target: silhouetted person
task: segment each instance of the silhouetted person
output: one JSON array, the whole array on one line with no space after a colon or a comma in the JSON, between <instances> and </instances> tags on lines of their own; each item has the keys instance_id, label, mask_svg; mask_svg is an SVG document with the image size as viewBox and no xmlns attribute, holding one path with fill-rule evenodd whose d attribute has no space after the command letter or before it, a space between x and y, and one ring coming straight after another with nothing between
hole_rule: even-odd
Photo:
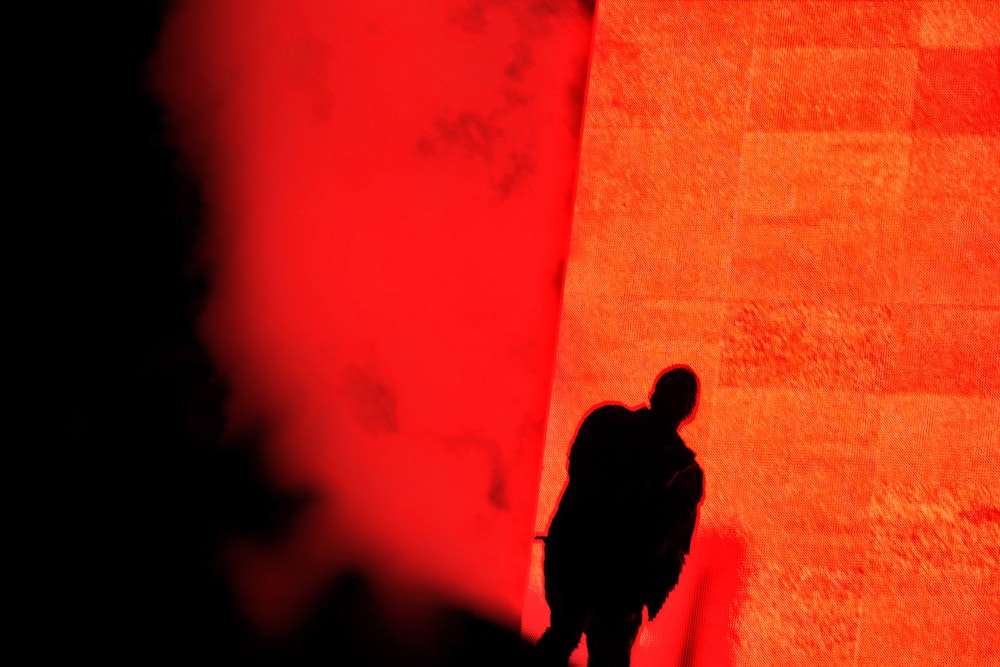
<instances>
[{"instance_id":1,"label":"silhouetted person","mask_svg":"<svg viewBox=\"0 0 1000 667\"><path fill-rule=\"evenodd\" d=\"M677 582L690 546L703 493L703 472L676 430L693 415L698 395L698 379L689 367L674 367L661 374L650 397L650 407L633 410L617 404L603 405L591 411L579 428L569 456L569 480L545 539L545 594L550 610L550 626L539 642L539 651L552 663L564 665L586 632L590 667L627 666L645 606L652 621Z\"/></svg>"}]
</instances>

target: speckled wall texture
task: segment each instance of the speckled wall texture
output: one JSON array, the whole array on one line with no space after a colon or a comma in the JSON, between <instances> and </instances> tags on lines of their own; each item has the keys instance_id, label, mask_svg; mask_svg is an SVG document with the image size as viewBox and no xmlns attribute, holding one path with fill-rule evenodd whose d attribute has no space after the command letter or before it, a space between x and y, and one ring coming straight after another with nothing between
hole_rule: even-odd
<instances>
[{"instance_id":1,"label":"speckled wall texture","mask_svg":"<svg viewBox=\"0 0 1000 667\"><path fill-rule=\"evenodd\" d=\"M664 615L642 632L633 664L668 664L681 653L675 629L691 613L724 617L695 619L701 645L725 648L694 653L693 664L778 665L999 665L1000 649L993 637L1000 614L1000 2L818 2L603 0L599 1L578 186L536 529L543 533L564 485L567 447L582 416L599 401L644 402L657 371L673 363L688 363L701 375L703 394L696 419L682 431L706 471L707 492L692 560ZM523 620L528 633L540 631L546 622L537 546ZM728 576L739 582L720 604L695 607L693 588ZM739 556L730 556L719 544L738 544Z\"/></svg>"}]
</instances>

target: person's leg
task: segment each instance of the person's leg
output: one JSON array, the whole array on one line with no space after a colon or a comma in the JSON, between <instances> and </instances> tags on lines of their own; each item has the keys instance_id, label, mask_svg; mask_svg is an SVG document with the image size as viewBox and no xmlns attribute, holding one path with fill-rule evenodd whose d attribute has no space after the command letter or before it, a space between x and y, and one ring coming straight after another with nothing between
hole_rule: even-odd
<instances>
[{"instance_id":1,"label":"person's leg","mask_svg":"<svg viewBox=\"0 0 1000 667\"><path fill-rule=\"evenodd\" d=\"M550 626L543 634L537 645L538 653L544 665L557 665L564 666L568 664L569 657L579 644L587 617L587 611L579 606L554 604L550 603Z\"/></svg>"},{"instance_id":2,"label":"person's leg","mask_svg":"<svg viewBox=\"0 0 1000 667\"><path fill-rule=\"evenodd\" d=\"M587 627L588 667L628 667L630 663L631 650L641 624L642 616L641 611L637 613L621 614L593 614Z\"/></svg>"},{"instance_id":3,"label":"person's leg","mask_svg":"<svg viewBox=\"0 0 1000 667\"><path fill-rule=\"evenodd\" d=\"M586 579L582 571L582 555L578 550L568 549L565 543L555 542L551 540L546 541L543 564L545 597L550 611L550 624L536 645L543 664L566 667L570 656L579 643L585 627L589 609L583 593L583 585Z\"/></svg>"}]
</instances>

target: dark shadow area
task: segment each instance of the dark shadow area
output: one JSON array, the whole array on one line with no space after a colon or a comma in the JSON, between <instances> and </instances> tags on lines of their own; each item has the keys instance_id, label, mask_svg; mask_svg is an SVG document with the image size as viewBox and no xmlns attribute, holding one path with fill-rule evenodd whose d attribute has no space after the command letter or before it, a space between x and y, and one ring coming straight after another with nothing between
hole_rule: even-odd
<instances>
[{"instance_id":1,"label":"dark shadow area","mask_svg":"<svg viewBox=\"0 0 1000 667\"><path fill-rule=\"evenodd\" d=\"M266 430L223 437L227 381L218 375L199 338L197 327L211 281L211 269L198 254L204 230L199 189L166 137L159 106L147 86L147 60L154 51L168 2L140 0L61 9L58 16L39 17L47 59L36 64L38 144L24 169L36 188L26 226L33 235L39 264L28 277L29 375L22 392L40 408L24 448L37 457L34 489L21 509L30 525L16 546L27 545L29 565L22 578L30 592L17 612L29 629L31 662L47 658L152 664L202 659L238 664L329 663L363 665L524 665L532 650L513 633L466 612L438 605L440 636L421 652L393 636L362 575L347 575L335 582L300 630L278 642L261 639L245 620L233 592L222 556L223 546L234 537L267 544L278 540L312 499L308 490L280 488L269 478L260 459Z\"/></svg>"},{"instance_id":2,"label":"dark shadow area","mask_svg":"<svg viewBox=\"0 0 1000 667\"><path fill-rule=\"evenodd\" d=\"M695 372L684 366L667 369L657 378L648 406L633 410L617 404L604 404L589 413L579 427L569 454L569 478L545 539L545 594L550 610L550 624L538 646L552 665L564 665L585 633L590 666L627 666L646 609L650 620L655 618L678 582L689 553L704 489L704 475L693 454L678 434L678 427L692 417L697 406L699 385Z\"/></svg>"},{"instance_id":3,"label":"dark shadow area","mask_svg":"<svg viewBox=\"0 0 1000 667\"><path fill-rule=\"evenodd\" d=\"M42 636L33 649L39 653L163 660L189 655L240 654L250 642L223 572L219 547L234 534L265 542L278 539L286 523L309 500L305 492L275 488L259 464L260 433L245 433L223 442L223 412L227 391L200 342L197 327L207 294L211 270L197 257L202 227L200 191L167 141L156 101L146 86L146 62L154 49L168 2L116 2L68 9L45 19L48 56L38 71L40 123L49 142L37 146L39 199L32 211L44 253L31 296L38 333L33 341L30 387L43 412L32 431L43 481L31 511L39 554L32 564L31 624Z\"/></svg>"},{"instance_id":4,"label":"dark shadow area","mask_svg":"<svg viewBox=\"0 0 1000 667\"><path fill-rule=\"evenodd\" d=\"M516 631L500 627L472 613L427 598L419 601L424 607L417 627L408 627L390 619L393 615L387 607L390 603L380 599L366 579L358 573L348 572L335 581L312 610L308 621L290 638L272 646L270 652L262 654L270 664L295 664L321 662L369 667L411 666L457 667L467 665L505 666L536 665L535 648L522 640Z\"/></svg>"}]
</instances>

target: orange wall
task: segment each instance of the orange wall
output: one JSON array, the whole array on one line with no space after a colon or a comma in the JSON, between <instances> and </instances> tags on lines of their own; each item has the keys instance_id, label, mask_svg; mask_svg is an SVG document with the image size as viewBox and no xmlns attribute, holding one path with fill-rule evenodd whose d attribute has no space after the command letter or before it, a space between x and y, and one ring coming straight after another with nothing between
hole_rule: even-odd
<instances>
[{"instance_id":1,"label":"orange wall","mask_svg":"<svg viewBox=\"0 0 1000 667\"><path fill-rule=\"evenodd\" d=\"M664 0L602 0L598 7L577 196L535 530L544 532L565 481L565 454L586 410L601 401L643 402L659 369L674 363L691 364L703 381L698 417L682 431L706 471L707 493L692 561L666 612L640 636L639 664L678 656L680 617L691 612L694 580L731 582L708 590L727 619L702 622L701 646L725 644L727 650L695 654L695 664L782 665L998 665L997 649L986 641L1000 617L1000 157L1000 2L668 2ZM541 599L540 548L536 545L523 623L529 635L544 629L547 611Z\"/></svg>"}]
</instances>

